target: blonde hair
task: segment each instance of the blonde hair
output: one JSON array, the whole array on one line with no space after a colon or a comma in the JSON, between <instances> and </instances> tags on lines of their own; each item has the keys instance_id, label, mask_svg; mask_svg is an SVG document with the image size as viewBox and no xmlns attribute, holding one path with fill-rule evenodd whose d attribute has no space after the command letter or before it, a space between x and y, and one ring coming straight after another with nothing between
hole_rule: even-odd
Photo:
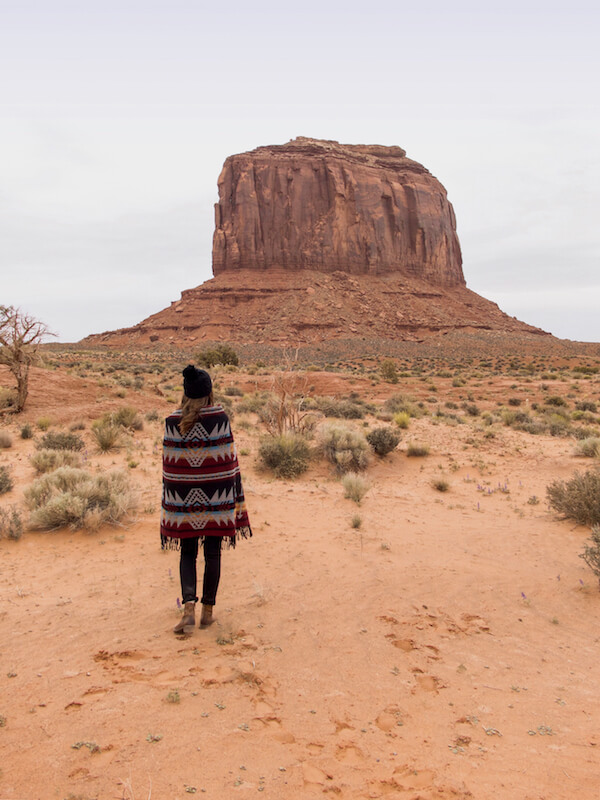
<instances>
[{"instance_id":1,"label":"blonde hair","mask_svg":"<svg viewBox=\"0 0 600 800\"><path fill-rule=\"evenodd\" d=\"M185 436L201 416L201 411L205 408L214 405L214 398L212 390L209 395L201 398L191 398L184 394L181 401L182 414L179 424L180 433Z\"/></svg>"}]
</instances>

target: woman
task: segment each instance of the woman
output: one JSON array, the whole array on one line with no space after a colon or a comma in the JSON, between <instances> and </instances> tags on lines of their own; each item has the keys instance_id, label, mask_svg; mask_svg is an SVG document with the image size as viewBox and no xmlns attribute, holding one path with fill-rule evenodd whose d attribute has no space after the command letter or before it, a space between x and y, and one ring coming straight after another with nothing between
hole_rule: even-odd
<instances>
[{"instance_id":1,"label":"woman","mask_svg":"<svg viewBox=\"0 0 600 800\"><path fill-rule=\"evenodd\" d=\"M200 627L206 627L213 622L212 614L220 577L221 547L223 540L234 547L238 536L245 538L252 535L245 503L236 451L228 417L221 405L215 405L209 373L189 365L183 370L184 392L181 408L166 418L163 446L163 490L161 520L161 538L163 549L180 549L180 574L184 615L173 631L182 634L186 627L195 625L196 584L196 564L199 542L203 544L205 562Z\"/></svg>"}]
</instances>

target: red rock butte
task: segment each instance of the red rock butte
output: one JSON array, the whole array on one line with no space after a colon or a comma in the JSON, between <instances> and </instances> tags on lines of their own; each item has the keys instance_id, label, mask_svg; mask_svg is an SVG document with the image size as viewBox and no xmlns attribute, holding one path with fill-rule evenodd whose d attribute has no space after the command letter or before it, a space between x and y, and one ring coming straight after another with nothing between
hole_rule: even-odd
<instances>
[{"instance_id":1,"label":"red rock butte","mask_svg":"<svg viewBox=\"0 0 600 800\"><path fill-rule=\"evenodd\" d=\"M337 271L376 275L399 273L419 278L439 286L465 285L454 213L443 185L420 164L409 159L401 148L375 145L348 145L299 137L286 145L263 147L227 158L218 181L219 201L215 208L215 230L213 242L213 271L215 276L232 269L267 269Z\"/></svg>"},{"instance_id":2,"label":"red rock butte","mask_svg":"<svg viewBox=\"0 0 600 800\"><path fill-rule=\"evenodd\" d=\"M84 342L117 347L164 346L187 348L203 343L226 341L251 346L298 347L328 343L353 354L392 351L398 342L420 342L437 334L490 332L539 338L544 332L503 313L496 305L466 288L454 212L443 186L425 167L409 159L401 148L376 145L348 145L300 137L284 145L266 146L227 158L218 181L219 197L213 243L213 279L181 293L181 299L132 327L87 337Z\"/></svg>"}]
</instances>

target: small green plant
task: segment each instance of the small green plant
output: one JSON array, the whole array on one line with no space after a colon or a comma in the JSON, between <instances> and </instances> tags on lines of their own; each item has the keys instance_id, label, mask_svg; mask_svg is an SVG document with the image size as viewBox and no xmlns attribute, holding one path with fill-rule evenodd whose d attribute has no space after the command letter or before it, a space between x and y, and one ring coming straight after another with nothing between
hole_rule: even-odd
<instances>
[{"instance_id":1,"label":"small green plant","mask_svg":"<svg viewBox=\"0 0 600 800\"><path fill-rule=\"evenodd\" d=\"M38 474L47 473L64 466L77 467L81 466L81 458L77 453L67 450L39 449L30 456L30 462Z\"/></svg>"},{"instance_id":2,"label":"small green plant","mask_svg":"<svg viewBox=\"0 0 600 800\"><path fill-rule=\"evenodd\" d=\"M396 448L400 441L401 437L399 433L388 426L384 426L372 430L367 433L366 438L376 454L381 457L385 456Z\"/></svg>"},{"instance_id":3,"label":"small green plant","mask_svg":"<svg viewBox=\"0 0 600 800\"><path fill-rule=\"evenodd\" d=\"M179 691L176 689L169 691L166 697L166 701L169 703L176 704L180 703L181 699Z\"/></svg>"},{"instance_id":4,"label":"small green plant","mask_svg":"<svg viewBox=\"0 0 600 800\"><path fill-rule=\"evenodd\" d=\"M47 416L43 416L38 418L36 422L37 426L41 431L45 431L51 426L53 422L52 418Z\"/></svg>"},{"instance_id":5,"label":"small green plant","mask_svg":"<svg viewBox=\"0 0 600 800\"><path fill-rule=\"evenodd\" d=\"M53 450L58 450L81 451L85 445L84 441L76 433L69 433L62 431L52 431L45 434L42 438L36 445L38 449Z\"/></svg>"},{"instance_id":6,"label":"small green plant","mask_svg":"<svg viewBox=\"0 0 600 800\"><path fill-rule=\"evenodd\" d=\"M7 431L0 431L0 449L8 449L12 447L12 438Z\"/></svg>"},{"instance_id":7,"label":"small green plant","mask_svg":"<svg viewBox=\"0 0 600 800\"><path fill-rule=\"evenodd\" d=\"M343 474L350 471L358 472L366 469L368 462L368 450L369 446L363 434L351 428L341 425L324 425L320 433L320 446L327 459L335 466L338 473Z\"/></svg>"},{"instance_id":8,"label":"small green plant","mask_svg":"<svg viewBox=\"0 0 600 800\"><path fill-rule=\"evenodd\" d=\"M419 443L412 441L407 445L406 455L410 457L423 457L429 455L430 450L429 445L423 443Z\"/></svg>"},{"instance_id":9,"label":"small green plant","mask_svg":"<svg viewBox=\"0 0 600 800\"><path fill-rule=\"evenodd\" d=\"M21 434L21 438L25 440L33 438L33 431L32 427L30 423L27 423L22 426L20 436Z\"/></svg>"},{"instance_id":10,"label":"small green plant","mask_svg":"<svg viewBox=\"0 0 600 800\"><path fill-rule=\"evenodd\" d=\"M23 533L23 524L20 513L16 507L12 506L9 510L0 507L0 539L4 536L12 540L19 540Z\"/></svg>"},{"instance_id":11,"label":"small green plant","mask_svg":"<svg viewBox=\"0 0 600 800\"><path fill-rule=\"evenodd\" d=\"M393 414L393 419L397 426L402 429L406 429L409 427L410 419L410 414L405 411L401 411Z\"/></svg>"},{"instance_id":12,"label":"small green plant","mask_svg":"<svg viewBox=\"0 0 600 800\"><path fill-rule=\"evenodd\" d=\"M362 525L362 518L357 514L356 514L352 516L351 521L351 527L354 529L360 529Z\"/></svg>"},{"instance_id":13,"label":"small green plant","mask_svg":"<svg viewBox=\"0 0 600 800\"><path fill-rule=\"evenodd\" d=\"M577 472L570 480L556 480L546 487L547 495L550 506L566 518L572 519L579 524L588 525L600 525L600 470L590 470L582 474Z\"/></svg>"},{"instance_id":14,"label":"small green plant","mask_svg":"<svg viewBox=\"0 0 600 800\"><path fill-rule=\"evenodd\" d=\"M584 552L580 554L580 556L592 570L598 579L600 584L600 525L593 525L590 538L592 543L586 543L584 546Z\"/></svg>"},{"instance_id":15,"label":"small green plant","mask_svg":"<svg viewBox=\"0 0 600 800\"><path fill-rule=\"evenodd\" d=\"M6 493L12 490L13 486L13 482L10 473L9 468L3 465L0 468L0 494Z\"/></svg>"},{"instance_id":16,"label":"small green plant","mask_svg":"<svg viewBox=\"0 0 600 800\"><path fill-rule=\"evenodd\" d=\"M278 478L295 478L307 470L310 462L311 452L309 445L303 437L295 434L282 434L264 438L259 447L259 459L263 466L272 471Z\"/></svg>"},{"instance_id":17,"label":"small green plant","mask_svg":"<svg viewBox=\"0 0 600 800\"><path fill-rule=\"evenodd\" d=\"M353 501L359 504L369 489L370 488L370 484L367 480L357 473L349 472L342 476L342 485L344 489L344 497Z\"/></svg>"}]
</instances>

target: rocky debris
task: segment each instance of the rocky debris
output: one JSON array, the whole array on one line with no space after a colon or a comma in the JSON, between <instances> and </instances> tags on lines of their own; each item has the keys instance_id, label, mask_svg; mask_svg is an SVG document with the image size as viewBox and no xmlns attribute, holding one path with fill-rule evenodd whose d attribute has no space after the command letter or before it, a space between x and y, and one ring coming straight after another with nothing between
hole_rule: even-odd
<instances>
[{"instance_id":1,"label":"rocky debris","mask_svg":"<svg viewBox=\"0 0 600 800\"><path fill-rule=\"evenodd\" d=\"M420 164L408 158L401 148L376 145L348 145L300 137L284 145L260 147L250 152L231 156L226 160L218 181L219 201L215 208L215 231L213 241L213 270L215 277L226 271L243 269L260 270L278 269L293 272L306 269L327 272L341 271L358 275L399 274L418 278L443 287L465 285L454 213L443 185Z\"/></svg>"}]
</instances>

